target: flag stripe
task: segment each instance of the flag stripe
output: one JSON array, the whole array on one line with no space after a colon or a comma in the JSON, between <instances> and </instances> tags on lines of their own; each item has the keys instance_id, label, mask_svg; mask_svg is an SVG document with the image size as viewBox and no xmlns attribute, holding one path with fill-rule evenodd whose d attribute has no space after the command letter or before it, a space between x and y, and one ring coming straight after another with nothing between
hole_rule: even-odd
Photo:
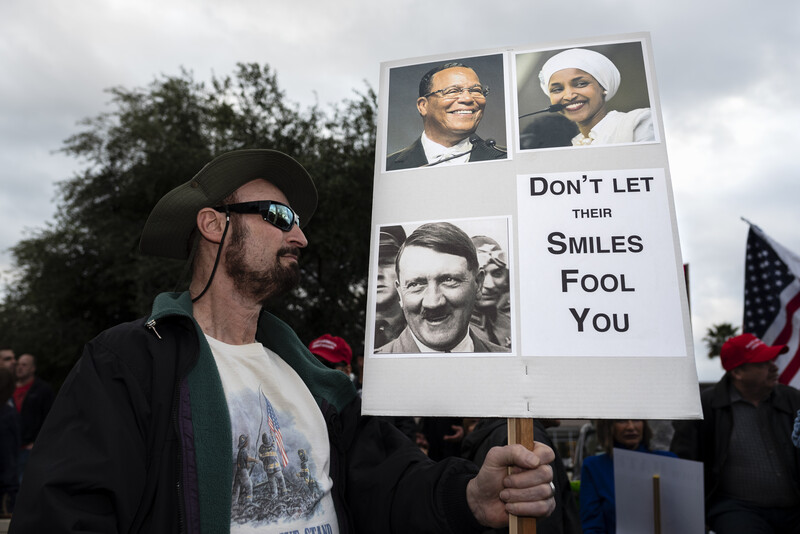
<instances>
[{"instance_id":1,"label":"flag stripe","mask_svg":"<svg viewBox=\"0 0 800 534\"><path fill-rule=\"evenodd\" d=\"M797 375L798 371L800 368L800 358L798 353L800 351L796 351L792 356L792 358L787 366L782 371L779 376L779 382L785 384L790 384L794 379Z\"/></svg>"},{"instance_id":2,"label":"flag stripe","mask_svg":"<svg viewBox=\"0 0 800 534\"><path fill-rule=\"evenodd\" d=\"M783 329L776 338L774 344L786 344L790 341L792 333L794 321L792 319L800 308L800 293L798 293L787 303L786 310L786 315L787 319ZM800 351L800 345L798 345L785 368L781 372L779 378L779 382L785 384L789 384L795 377L800 367L800 357L797 356Z\"/></svg>"},{"instance_id":3,"label":"flag stripe","mask_svg":"<svg viewBox=\"0 0 800 534\"><path fill-rule=\"evenodd\" d=\"M786 304L786 315L787 319L783 329L775 339L774 344L785 344L790 340L793 327L793 323L791 319L800 308L800 293L798 293Z\"/></svg>"}]
</instances>

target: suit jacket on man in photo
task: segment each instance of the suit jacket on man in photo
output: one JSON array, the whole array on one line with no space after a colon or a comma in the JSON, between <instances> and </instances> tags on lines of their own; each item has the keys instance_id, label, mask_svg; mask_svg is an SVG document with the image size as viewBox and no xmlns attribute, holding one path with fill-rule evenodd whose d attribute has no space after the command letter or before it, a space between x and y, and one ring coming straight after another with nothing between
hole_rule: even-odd
<instances>
[{"instance_id":1,"label":"suit jacket on man in photo","mask_svg":"<svg viewBox=\"0 0 800 534\"><path fill-rule=\"evenodd\" d=\"M423 167L429 163L425 155L420 136L409 146L399 151L392 153L387 158L386 171ZM488 161L500 159L504 159L508 156L506 151L496 146L489 143L477 136L473 136L473 147L468 160L469 162L482 161Z\"/></svg>"},{"instance_id":2,"label":"suit jacket on man in photo","mask_svg":"<svg viewBox=\"0 0 800 534\"><path fill-rule=\"evenodd\" d=\"M379 348L375 353L398 353L405 354L420 353L419 348L415 342L410 329L406 327L398 338ZM470 330L469 334L474 344L474 353L510 352L510 349L492 343L480 337Z\"/></svg>"}]
</instances>

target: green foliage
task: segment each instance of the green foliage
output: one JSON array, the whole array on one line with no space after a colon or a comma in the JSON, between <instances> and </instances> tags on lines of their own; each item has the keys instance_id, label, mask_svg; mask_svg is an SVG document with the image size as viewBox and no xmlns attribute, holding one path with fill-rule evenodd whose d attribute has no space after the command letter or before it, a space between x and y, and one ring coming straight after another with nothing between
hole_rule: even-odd
<instances>
[{"instance_id":1,"label":"green foliage","mask_svg":"<svg viewBox=\"0 0 800 534\"><path fill-rule=\"evenodd\" d=\"M722 345L730 338L736 336L738 333L738 328L729 323L720 323L707 328L706 334L703 339L708 349L708 357L713 358L719 356Z\"/></svg>"},{"instance_id":2,"label":"green foliage","mask_svg":"<svg viewBox=\"0 0 800 534\"><path fill-rule=\"evenodd\" d=\"M346 338L357 354L363 349L375 136L376 95L371 89L324 112L316 106L303 110L288 101L268 65L240 64L233 75L200 83L188 72L158 78L144 89L110 88L112 110L81 122L81 131L65 140L62 151L85 162L83 171L59 184L56 219L12 248L17 272L0 305L1 344L36 354L39 374L59 385L81 353L83 344L107 327L147 314L153 298L158 292L185 288L187 281L184 262L141 256L138 251L139 234L152 207L163 194L187 180L215 156L230 150L246 148L272 148L286 152L302 163L312 175L321 196L318 210L305 230L310 244L300 261L303 274L300 288L270 305L271 311L291 324L305 342L327 332Z\"/></svg>"}]
</instances>

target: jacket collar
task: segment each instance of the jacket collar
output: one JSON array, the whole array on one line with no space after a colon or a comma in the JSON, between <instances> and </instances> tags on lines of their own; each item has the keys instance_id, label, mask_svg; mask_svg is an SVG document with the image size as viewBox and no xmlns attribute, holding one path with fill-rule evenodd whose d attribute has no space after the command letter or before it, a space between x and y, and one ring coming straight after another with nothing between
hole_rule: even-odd
<instances>
[{"instance_id":1,"label":"jacket collar","mask_svg":"<svg viewBox=\"0 0 800 534\"><path fill-rule=\"evenodd\" d=\"M310 353L291 328L284 322L263 309L257 327L256 340L279 355L299 374L321 408L323 399L330 403L340 412L357 394L349 378L339 371L333 372L322 364ZM201 351L209 350L201 329L193 319L191 298L188 292L160 293L155 299L149 320L157 321L166 317L174 316L187 317L194 322L200 342Z\"/></svg>"},{"instance_id":2,"label":"jacket collar","mask_svg":"<svg viewBox=\"0 0 800 534\"><path fill-rule=\"evenodd\" d=\"M723 378L713 387L712 408L717 409L727 407L731 405L731 388L734 387L731 382L729 374L727 372ZM768 397L774 408L794 416L794 411L791 405L790 399L785 393L785 386L778 383Z\"/></svg>"}]
</instances>

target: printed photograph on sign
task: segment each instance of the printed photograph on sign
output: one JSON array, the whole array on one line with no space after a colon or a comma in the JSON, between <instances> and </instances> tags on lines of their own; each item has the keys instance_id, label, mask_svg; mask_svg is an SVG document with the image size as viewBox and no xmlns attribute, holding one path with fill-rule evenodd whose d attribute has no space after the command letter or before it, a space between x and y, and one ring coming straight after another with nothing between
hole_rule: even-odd
<instances>
[{"instance_id":1,"label":"printed photograph on sign","mask_svg":"<svg viewBox=\"0 0 800 534\"><path fill-rule=\"evenodd\" d=\"M503 160L507 158L507 133L504 63L502 53L485 56L455 59L391 68L389 74L388 116L386 138L387 155L385 165L386 171L426 167L454 165L482 161Z\"/></svg>"},{"instance_id":2,"label":"printed photograph on sign","mask_svg":"<svg viewBox=\"0 0 800 534\"><path fill-rule=\"evenodd\" d=\"M509 250L509 221L507 217L495 217L379 226L378 233L377 278L373 284L375 295L374 347L376 355L406 354L420 356L427 353L467 353L472 354L511 353L513 340Z\"/></svg>"},{"instance_id":3,"label":"printed photograph on sign","mask_svg":"<svg viewBox=\"0 0 800 534\"><path fill-rule=\"evenodd\" d=\"M636 41L553 50L522 52L515 54L514 63L519 129L518 145L520 150L528 150L567 147L585 147L658 142L656 116L652 109L643 42Z\"/></svg>"}]
</instances>

